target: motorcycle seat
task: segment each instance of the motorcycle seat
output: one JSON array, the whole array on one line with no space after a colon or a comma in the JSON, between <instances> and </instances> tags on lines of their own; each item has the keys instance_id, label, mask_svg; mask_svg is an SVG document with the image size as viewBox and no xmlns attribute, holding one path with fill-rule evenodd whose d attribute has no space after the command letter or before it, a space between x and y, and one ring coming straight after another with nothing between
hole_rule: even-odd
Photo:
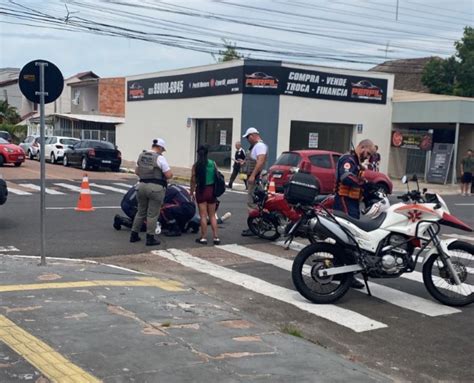
<instances>
[{"instance_id":1,"label":"motorcycle seat","mask_svg":"<svg viewBox=\"0 0 474 383\"><path fill-rule=\"evenodd\" d=\"M386 217L386 213L382 213L377 217L373 219L362 216L360 219L356 219L348 215L343 212L338 210L334 210L333 213L334 216L342 218L352 223L364 231L369 232L378 229L382 224Z\"/></svg>"}]
</instances>

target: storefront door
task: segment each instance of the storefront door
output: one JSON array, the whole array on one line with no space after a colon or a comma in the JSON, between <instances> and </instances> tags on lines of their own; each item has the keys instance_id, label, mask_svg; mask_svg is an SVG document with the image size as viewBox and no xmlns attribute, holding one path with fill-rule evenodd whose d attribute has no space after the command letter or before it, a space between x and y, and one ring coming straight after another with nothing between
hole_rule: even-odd
<instances>
[{"instance_id":1,"label":"storefront door","mask_svg":"<svg viewBox=\"0 0 474 383\"><path fill-rule=\"evenodd\" d=\"M208 158L214 160L219 167L230 168L232 151L232 119L205 119L201 120L197 120L197 147L204 144L208 145L209 151Z\"/></svg>"}]
</instances>

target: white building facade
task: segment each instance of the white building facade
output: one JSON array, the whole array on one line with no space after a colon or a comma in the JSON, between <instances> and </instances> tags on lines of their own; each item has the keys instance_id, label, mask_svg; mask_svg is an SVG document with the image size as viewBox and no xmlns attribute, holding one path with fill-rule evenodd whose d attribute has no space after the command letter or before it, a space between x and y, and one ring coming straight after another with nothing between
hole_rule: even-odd
<instances>
[{"instance_id":1,"label":"white building facade","mask_svg":"<svg viewBox=\"0 0 474 383\"><path fill-rule=\"evenodd\" d=\"M132 76L126 79L126 92L125 123L117 129L117 144L121 149L124 160L135 160L142 150L150 147L153 138L162 137L167 141L167 159L174 166L189 167L194 163L196 147L204 143L210 146L210 155L222 168L230 167L234 141L240 141L243 133L250 126L257 128L269 149L268 166L285 150L320 149L344 152L363 139L370 138L378 145L382 158L381 170L387 172L390 143L393 85L394 75L383 73L337 69L270 61L250 60L246 59L206 66Z\"/></svg>"}]
</instances>

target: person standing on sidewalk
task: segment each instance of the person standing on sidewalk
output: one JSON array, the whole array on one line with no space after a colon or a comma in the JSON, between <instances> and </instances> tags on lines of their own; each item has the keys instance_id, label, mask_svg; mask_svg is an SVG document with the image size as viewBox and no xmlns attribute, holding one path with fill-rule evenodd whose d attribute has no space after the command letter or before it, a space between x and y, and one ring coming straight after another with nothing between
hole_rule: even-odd
<instances>
[{"instance_id":1,"label":"person standing on sidewalk","mask_svg":"<svg viewBox=\"0 0 474 383\"><path fill-rule=\"evenodd\" d=\"M236 152L235 153L233 166L233 170L228 184L228 188L232 189L233 183L239 173L246 157L245 152L241 146L240 140L235 143ZM247 182L245 179L244 183L245 181L246 188L247 186Z\"/></svg>"},{"instance_id":2,"label":"person standing on sidewalk","mask_svg":"<svg viewBox=\"0 0 474 383\"><path fill-rule=\"evenodd\" d=\"M214 192L217 168L216 163L212 160L208 159L208 148L204 145L200 145L197 151L198 157L196 162L192 168L192 175L191 179L190 190L193 200L196 200L199 209L200 221L200 238L196 238L196 242L203 245L207 245L207 227L208 217L213 234L213 241L214 245L220 245L220 240L218 237L218 231L216 213L217 199Z\"/></svg>"},{"instance_id":3,"label":"person standing on sidewalk","mask_svg":"<svg viewBox=\"0 0 474 383\"><path fill-rule=\"evenodd\" d=\"M466 152L466 156L461 161L461 195L470 196L471 194L471 188L472 180L474 169L474 159L472 155L472 150L470 149Z\"/></svg>"},{"instance_id":4,"label":"person standing on sidewalk","mask_svg":"<svg viewBox=\"0 0 474 383\"><path fill-rule=\"evenodd\" d=\"M247 192L247 205L250 211L256 207L253 198L256 183L260 179L260 174L264 167L268 156L268 148L261 138L258 130L253 127L248 128L243 137L247 139L250 145L250 147L246 155L245 166L247 177L247 183L248 187ZM242 236L253 236L253 234L249 228L242 231Z\"/></svg>"},{"instance_id":5,"label":"person standing on sidewalk","mask_svg":"<svg viewBox=\"0 0 474 383\"><path fill-rule=\"evenodd\" d=\"M170 167L163 154L166 149L166 144L163 139L159 138L153 140L151 151L143 151L138 158L135 172L139 178L139 184L137 188L137 194L138 210L133 221L130 242L136 242L140 240L139 233L141 226L146 218L146 245L151 246L160 245L159 239L155 238L155 232L160 211L164 198L167 185L167 180L172 178Z\"/></svg>"}]
</instances>

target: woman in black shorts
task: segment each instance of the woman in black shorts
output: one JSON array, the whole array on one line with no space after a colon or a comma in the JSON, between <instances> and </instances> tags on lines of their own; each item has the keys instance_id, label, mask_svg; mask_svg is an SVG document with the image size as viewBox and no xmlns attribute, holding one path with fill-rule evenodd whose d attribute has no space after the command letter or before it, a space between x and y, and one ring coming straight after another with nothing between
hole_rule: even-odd
<instances>
[{"instance_id":1,"label":"woman in black shorts","mask_svg":"<svg viewBox=\"0 0 474 383\"><path fill-rule=\"evenodd\" d=\"M200 145L197 151L198 156L197 161L192 168L192 175L190 188L191 194L198 205L200 218L200 238L196 239L196 242L204 245L207 244L207 222L208 216L213 234L213 241L214 245L220 245L220 240L218 237L218 232L216 216L216 206L217 200L214 194L214 189L216 165L214 161L208 159L208 150L206 146Z\"/></svg>"}]
</instances>

